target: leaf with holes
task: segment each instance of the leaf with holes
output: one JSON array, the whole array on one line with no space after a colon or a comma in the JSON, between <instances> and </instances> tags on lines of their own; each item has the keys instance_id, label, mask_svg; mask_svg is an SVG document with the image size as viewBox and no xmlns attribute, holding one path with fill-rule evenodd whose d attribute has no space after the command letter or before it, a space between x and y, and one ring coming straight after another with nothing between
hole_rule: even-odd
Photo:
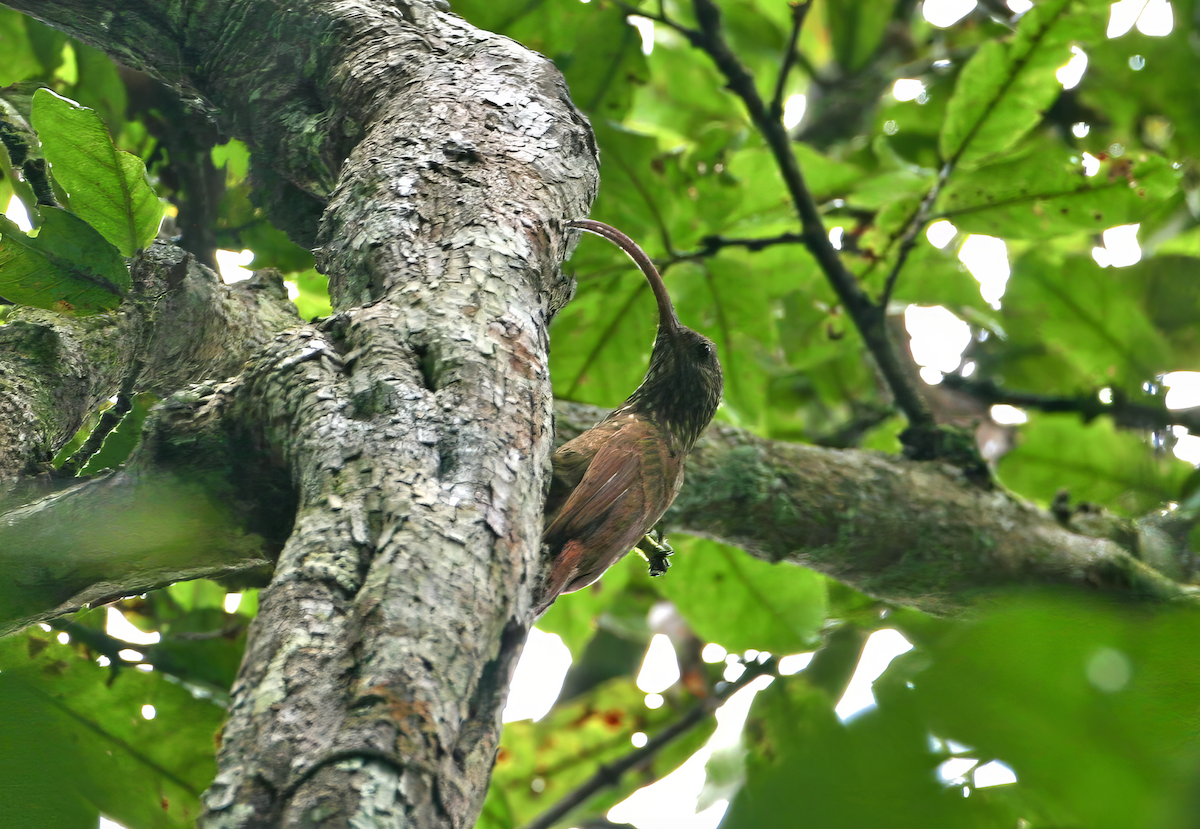
<instances>
[{"instance_id":1,"label":"leaf with holes","mask_svg":"<svg viewBox=\"0 0 1200 829\"><path fill-rule=\"evenodd\" d=\"M939 197L936 214L953 222L960 231L1018 239L1046 239L1084 231L1096 233L1113 226L1139 222L1177 193L1178 175L1162 156L1148 156L1135 162L1109 159L1100 163L1097 175L1086 177L1077 156L1047 140L1033 142L1017 157L1008 157L1002 161L954 176Z\"/></svg>"},{"instance_id":2,"label":"leaf with holes","mask_svg":"<svg viewBox=\"0 0 1200 829\"><path fill-rule=\"evenodd\" d=\"M953 96L949 102L939 141L941 156L947 160L956 159L959 166L968 166L1008 150L1041 121L1043 115L1063 90L1055 71L1069 61L1072 41L1100 29L1104 25L1098 10L1089 9L1069 15L1070 0L1048 0L1037 5L1023 16L1012 39L1006 43L994 40L984 42L960 73Z\"/></svg>"}]
</instances>

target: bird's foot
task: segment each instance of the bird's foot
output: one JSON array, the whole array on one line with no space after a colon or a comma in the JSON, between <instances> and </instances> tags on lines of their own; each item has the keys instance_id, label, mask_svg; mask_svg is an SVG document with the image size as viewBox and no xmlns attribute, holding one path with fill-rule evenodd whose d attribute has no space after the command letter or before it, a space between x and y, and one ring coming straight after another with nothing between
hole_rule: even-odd
<instances>
[{"instance_id":1,"label":"bird's foot","mask_svg":"<svg viewBox=\"0 0 1200 829\"><path fill-rule=\"evenodd\" d=\"M649 565L649 576L658 577L666 574L671 565L669 559L674 553L673 548L668 544L660 531L654 530L644 536L639 545L638 549Z\"/></svg>"}]
</instances>

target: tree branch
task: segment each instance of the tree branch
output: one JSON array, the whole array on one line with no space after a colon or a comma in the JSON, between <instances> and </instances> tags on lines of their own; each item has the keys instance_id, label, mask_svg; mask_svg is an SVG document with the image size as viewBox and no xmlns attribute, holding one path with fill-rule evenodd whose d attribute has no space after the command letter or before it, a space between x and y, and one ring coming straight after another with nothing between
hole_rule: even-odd
<instances>
[{"instance_id":1,"label":"tree branch","mask_svg":"<svg viewBox=\"0 0 1200 829\"><path fill-rule=\"evenodd\" d=\"M1151 560L1164 571L1187 558L1186 537L1162 532L1157 513L1136 521L1090 517L1065 527L1051 514L1000 490L982 491L954 467L856 450L837 450L766 440L724 424L714 424L690 454L684 486L664 520L667 531L692 533L741 548L759 559L808 566L879 599L940 614L953 614L989 596L1032 585L1072 587L1149 601L1192 597L1194 592L1144 563ZM558 431L569 438L574 428L587 428L604 413L591 407L560 405L557 410Z\"/></svg>"},{"instance_id":2,"label":"tree branch","mask_svg":"<svg viewBox=\"0 0 1200 829\"><path fill-rule=\"evenodd\" d=\"M112 314L72 317L32 308L14 308L0 332L0 409L10 413L0 420L0 481L9 481L23 473L45 473L55 452L80 428L88 414L118 392L150 391L162 397L189 383L237 374L245 360L277 332L299 322L278 273L262 271L253 279L228 287L181 249L157 244L138 255L133 264L135 295Z\"/></svg>"},{"instance_id":3,"label":"tree branch","mask_svg":"<svg viewBox=\"0 0 1200 829\"><path fill-rule=\"evenodd\" d=\"M0 598L0 636L80 610L190 579L270 572L271 546L264 538L251 532L204 486L164 474L143 477L140 481L124 473L114 473L0 515Z\"/></svg>"},{"instance_id":4,"label":"tree branch","mask_svg":"<svg viewBox=\"0 0 1200 829\"><path fill-rule=\"evenodd\" d=\"M712 696L702 701L650 739L643 747L630 752L615 762L604 765L590 778L526 825L523 829L548 829L598 792L618 784L624 773L648 762L661 750L715 713L722 703L735 693L763 675L775 676L776 660L772 657L764 662L743 663L747 670L733 683L722 683L723 687Z\"/></svg>"},{"instance_id":5,"label":"tree branch","mask_svg":"<svg viewBox=\"0 0 1200 829\"><path fill-rule=\"evenodd\" d=\"M802 224L806 246L817 261L854 322L892 391L898 407L905 414L914 430L931 431L937 427L932 413L916 386L907 378L888 336L884 322L884 310L872 303L846 268L829 240L815 202L806 185L788 135L779 119L771 117L758 93L753 77L728 47L721 29L719 8L710 0L693 0L700 31L677 27L694 45L707 53L727 79L731 90L742 100L753 122L763 135L775 158Z\"/></svg>"},{"instance_id":6,"label":"tree branch","mask_svg":"<svg viewBox=\"0 0 1200 829\"><path fill-rule=\"evenodd\" d=\"M669 530L711 537L744 548L757 557L809 566L877 597L939 613L953 613L988 595L1027 584L1071 586L1153 600L1185 595L1189 590L1148 569L1143 561L1174 577L1186 577L1190 555L1185 532L1175 532L1157 512L1134 521L1091 510L1067 516L1065 521L1001 492L983 492L950 468L854 450L837 451L760 439L726 425L715 425L695 448L683 491L667 517ZM131 476L123 473L95 481L0 516L0 572L28 574L11 582L11 596L0 587L0 634L71 612L87 604L142 592L168 582L262 568L274 550L253 528L280 524L251 503L236 517L219 505L220 484L208 485L212 472L176 468ZM231 401L183 396L148 426L152 440L174 444L163 450L168 457L189 457L188 446L213 444L225 427L203 413L232 406ZM590 427L607 413L594 407L559 402L557 409L558 438L563 441ZM250 479L258 490L266 486L263 470L214 457L210 467L227 466L230 479ZM1132 405L1122 418L1141 429L1158 411ZM162 562L144 573L139 561ZM60 565L54 572L44 567L48 560ZM180 539L205 539L192 547ZM1027 405L1027 398L1004 398ZM878 539L889 539L881 553Z\"/></svg>"},{"instance_id":7,"label":"tree branch","mask_svg":"<svg viewBox=\"0 0 1200 829\"><path fill-rule=\"evenodd\" d=\"M752 252L756 252L781 244L804 244L806 240L802 234L790 233L785 233L772 237L749 238L727 237L716 235L705 236L701 241L702 247L694 251L678 253L671 261L679 261L709 257L727 247L743 247Z\"/></svg>"},{"instance_id":8,"label":"tree branch","mask_svg":"<svg viewBox=\"0 0 1200 829\"><path fill-rule=\"evenodd\" d=\"M1185 426L1191 434L1200 434L1200 408L1170 410L1158 397L1158 405L1131 402L1120 390L1113 389L1110 403L1102 401L1097 393L1076 397L1037 394L1008 390L989 380L972 380L951 373L942 379L947 388L962 391L986 405L1005 404L1050 413L1077 413L1087 422L1101 416L1110 416L1115 424L1124 428L1153 431L1161 431L1176 425Z\"/></svg>"},{"instance_id":9,"label":"tree branch","mask_svg":"<svg viewBox=\"0 0 1200 829\"><path fill-rule=\"evenodd\" d=\"M809 0L802 0L802 2L792 2L792 27L782 64L778 75L774 94L768 111L773 119L782 119L783 111L783 96L785 91L787 78L790 73L791 66L800 56L798 50L798 40L805 20L812 4Z\"/></svg>"}]
</instances>

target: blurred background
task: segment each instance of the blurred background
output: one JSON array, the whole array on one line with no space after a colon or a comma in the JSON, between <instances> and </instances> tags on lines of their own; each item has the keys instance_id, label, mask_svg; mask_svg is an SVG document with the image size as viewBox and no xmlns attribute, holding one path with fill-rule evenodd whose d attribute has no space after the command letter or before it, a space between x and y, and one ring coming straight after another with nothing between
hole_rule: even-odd
<instances>
[{"instance_id":1,"label":"blurred background","mask_svg":"<svg viewBox=\"0 0 1200 829\"><path fill-rule=\"evenodd\" d=\"M941 422L967 428L1003 487L1043 508L1107 511L1127 520L1200 511L1200 437L1186 427L1200 401L1200 8L1194 0L1008 0L814 0L793 43L797 7L779 0L723 0L723 33L766 101L775 101L831 241L870 297L884 296L891 337ZM1154 608L1037 592L989 598L952 620L885 603L800 566L772 565L708 540L673 534L674 568L652 581L641 558L630 554L594 587L561 598L532 632L517 673L481 829L518 828L627 757L631 768L583 794L560 826L717 827L1200 827L1200 618L1190 608ZM768 146L710 58L679 30L697 25L687 1L453 0L453 13L541 52L559 67L599 138L603 183L591 216L631 233L659 264L683 322L715 340L727 377L720 420L773 440L897 454L905 422L833 289L799 237L800 224ZM2 778L49 798L78 798L79 826L188 826L215 771L212 754L257 593L193 581L0 640L0 670L28 680L0 691L7 718L0 732ZM308 253L271 225L251 198L248 152L151 80L31 20L0 9L0 87L15 109L40 85L97 110L118 146L142 158L168 213L163 230L232 282L275 267L304 318L330 313L323 280ZM655 305L642 277L619 250L587 237L567 264L579 293L551 327L553 384L560 400L614 407L642 381L654 335ZM4 166L0 197L9 218L28 228L29 189ZM904 230L927 199L927 215L901 268ZM63 775L82 781L80 793L63 793Z\"/></svg>"}]
</instances>

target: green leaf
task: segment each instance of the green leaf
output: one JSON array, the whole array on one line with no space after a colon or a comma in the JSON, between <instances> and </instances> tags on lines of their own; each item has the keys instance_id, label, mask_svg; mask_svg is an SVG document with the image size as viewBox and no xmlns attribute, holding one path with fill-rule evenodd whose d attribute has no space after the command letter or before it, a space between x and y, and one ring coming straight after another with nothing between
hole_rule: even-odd
<instances>
[{"instance_id":1,"label":"green leaf","mask_svg":"<svg viewBox=\"0 0 1200 829\"><path fill-rule=\"evenodd\" d=\"M1000 319L1009 341L994 344L1003 351L1000 361L982 363L1011 386L1029 391L1088 392L1110 385L1134 394L1159 374L1177 368L1168 342L1152 323L1143 309L1144 287L1119 268L1101 269L1090 257L1078 256L1060 260L1035 249L1015 261ZM1054 371L1050 361L1061 363L1062 371Z\"/></svg>"},{"instance_id":2,"label":"green leaf","mask_svg":"<svg viewBox=\"0 0 1200 829\"><path fill-rule=\"evenodd\" d=\"M141 159L115 148L103 122L94 111L44 89L38 89L33 96L32 120L55 179L67 192L71 211L92 225L125 256L131 256L155 238L163 213L161 204L146 178L145 168Z\"/></svg>"},{"instance_id":3,"label":"green leaf","mask_svg":"<svg viewBox=\"0 0 1200 829\"><path fill-rule=\"evenodd\" d=\"M965 316L965 309L974 309L981 313L991 314L995 313L982 298L979 283L957 259L957 245L941 249L936 248L925 239L920 237L897 281L892 299L903 302L927 306L936 305L945 306L961 318Z\"/></svg>"},{"instance_id":4,"label":"green leaf","mask_svg":"<svg viewBox=\"0 0 1200 829\"><path fill-rule=\"evenodd\" d=\"M593 125L601 150L601 184L591 215L616 226L642 228L635 240L652 253L665 247L662 231L667 224L664 209L674 206L675 201L666 197L659 171L661 160L656 140L650 136L630 130L609 122L598 122Z\"/></svg>"},{"instance_id":5,"label":"green leaf","mask_svg":"<svg viewBox=\"0 0 1200 829\"><path fill-rule=\"evenodd\" d=\"M779 348L778 316L776 312L779 300L805 275L802 267L787 268L776 265L787 253L751 255L733 248L705 262L703 269L679 268L672 272L682 277L690 271L694 278L678 280L675 303L681 317L714 341L725 373L723 416L745 427L761 429L766 411L769 376L787 370ZM797 266L809 264L808 254L793 255Z\"/></svg>"},{"instance_id":6,"label":"green leaf","mask_svg":"<svg viewBox=\"0 0 1200 829\"><path fill-rule=\"evenodd\" d=\"M6 673L0 673L0 770L4 780L4 795L0 800L0 824L5 826L54 827L92 829L99 822L99 810L83 796L75 783L87 773L82 756L72 748L68 725L36 690Z\"/></svg>"},{"instance_id":7,"label":"green leaf","mask_svg":"<svg viewBox=\"0 0 1200 829\"><path fill-rule=\"evenodd\" d=\"M796 229L796 220L793 208L774 159L767 147L760 142L754 142L747 146L731 152L726 163L726 174L737 182L740 197L725 220L722 230L726 235L766 235L777 227L777 232ZM797 145L799 160L812 162L805 169L806 181L814 191L830 196L839 194L857 178L850 166L836 163L825 166L817 153L804 151L804 145Z\"/></svg>"},{"instance_id":8,"label":"green leaf","mask_svg":"<svg viewBox=\"0 0 1200 829\"><path fill-rule=\"evenodd\" d=\"M250 183L244 180L226 188L222 198L217 225L217 241L219 246L231 250L251 249L255 255L249 266L252 270L274 268L286 274L306 271L314 267L312 253L289 239L285 233L270 223L262 209L254 207L250 200ZM235 154L228 157L227 182L233 175L239 160Z\"/></svg>"},{"instance_id":9,"label":"green leaf","mask_svg":"<svg viewBox=\"0 0 1200 829\"><path fill-rule=\"evenodd\" d=\"M695 632L705 641L719 643L729 651L740 652L749 649L785 654L812 650L825 619L826 597L824 577L808 569L787 564L770 564L756 559L735 548L694 538L672 537L678 551L672 569L660 582L659 589L666 598L670 599Z\"/></svg>"},{"instance_id":10,"label":"green leaf","mask_svg":"<svg viewBox=\"0 0 1200 829\"><path fill-rule=\"evenodd\" d=\"M1194 21L1195 5L1190 2L1184 4L1173 3L1174 26L1168 37L1149 37L1135 31L1118 38L1095 38L1086 46L1089 62L1085 80L1078 93L1086 108L1103 114L1103 119L1085 118L1102 129L1100 135L1090 134L1088 147L1093 153L1106 148L1114 138L1130 149L1145 148L1163 151L1174 157L1196 157L1200 152L1200 111L1192 100L1197 58L1194 43L1196 28ZM1145 118L1152 115L1167 120L1169 139L1165 142L1150 141ZM1129 61L1135 53L1145 57L1144 67L1137 71Z\"/></svg>"},{"instance_id":11,"label":"green leaf","mask_svg":"<svg viewBox=\"0 0 1200 829\"><path fill-rule=\"evenodd\" d=\"M906 693L937 735L972 745L984 757L998 757L1015 770L1019 787L1035 793L1058 809L1057 821L1032 825L1079 826L1103 829L1184 827L1194 820L1200 721L1196 705L1200 660L1193 645L1200 633L1200 616L1192 609L1166 609L1150 614L1113 604L1086 604L1059 595L1002 604L976 624L957 626L929 648L923 658L931 666L909 677L916 689Z\"/></svg>"},{"instance_id":12,"label":"green leaf","mask_svg":"<svg viewBox=\"0 0 1200 829\"><path fill-rule=\"evenodd\" d=\"M102 51L92 46L72 39L70 43L77 76L73 82L65 86L61 91L64 96L96 111L114 138L119 137L123 132L128 101L125 83L117 69L117 65Z\"/></svg>"},{"instance_id":13,"label":"green leaf","mask_svg":"<svg viewBox=\"0 0 1200 829\"><path fill-rule=\"evenodd\" d=\"M575 272L578 283L578 295L555 319L550 330L551 343L566 342L569 348L551 348L551 372L557 397L611 407L619 405L640 383L646 373L657 320L654 301L644 278L631 262L614 259L607 251L600 250L604 240L584 239L567 267ZM667 278L668 290L672 280Z\"/></svg>"},{"instance_id":14,"label":"green leaf","mask_svg":"<svg viewBox=\"0 0 1200 829\"><path fill-rule=\"evenodd\" d=\"M68 36L62 32L51 28L32 18L25 18L24 22L26 31L31 47L41 66L41 74L45 77L51 77L62 63L64 47L68 40Z\"/></svg>"},{"instance_id":15,"label":"green leaf","mask_svg":"<svg viewBox=\"0 0 1200 829\"><path fill-rule=\"evenodd\" d=\"M1200 271L1200 258L1187 256L1169 256L1160 254L1138 263L1125 271L1129 279L1144 286L1143 303L1151 322L1169 341L1179 365L1200 366L1200 328L1195 324L1200 317L1200 279L1196 278Z\"/></svg>"},{"instance_id":16,"label":"green leaf","mask_svg":"<svg viewBox=\"0 0 1200 829\"><path fill-rule=\"evenodd\" d=\"M151 393L141 393L134 396L131 409L125 414L117 425L105 438L100 448L87 462L79 472L80 476L94 475L107 469L114 469L124 464L141 440L142 426L149 411L159 398Z\"/></svg>"},{"instance_id":17,"label":"green leaf","mask_svg":"<svg viewBox=\"0 0 1200 829\"><path fill-rule=\"evenodd\" d=\"M1008 43L992 40L984 41L960 73L953 97L949 102L939 142L940 153L945 160L955 159L960 167L969 166L1010 149L1042 119L1042 115L1063 90L1054 73L1071 58L1070 43L1100 24L1097 12L1089 10L1074 16L1068 14L1070 0L1044 0L1023 16L1013 37Z\"/></svg>"},{"instance_id":18,"label":"green leaf","mask_svg":"<svg viewBox=\"0 0 1200 829\"><path fill-rule=\"evenodd\" d=\"M661 141L664 149L673 149L683 142L702 140L710 131L717 130L729 135L743 134L748 122L743 110L735 97L724 91L725 80L709 58L699 50L691 48L682 38L674 38L665 32L665 37L656 44L653 54L646 59L650 74L648 84L639 88L634 100L634 105L625 123L639 130L651 132ZM777 51L773 57L777 68L778 56ZM664 32L663 27L657 26L656 33ZM603 157L604 146L601 138L601 153Z\"/></svg>"},{"instance_id":19,"label":"green leaf","mask_svg":"<svg viewBox=\"0 0 1200 829\"><path fill-rule=\"evenodd\" d=\"M885 210L900 200L908 200L914 203L914 208L907 209L910 216L915 210L915 203L919 203L934 181L932 172L907 169L890 170L874 175L862 177L854 184L852 194L848 200L856 208L879 210Z\"/></svg>"},{"instance_id":20,"label":"green leaf","mask_svg":"<svg viewBox=\"0 0 1200 829\"><path fill-rule=\"evenodd\" d=\"M1178 191L1177 176L1165 159L1154 155L1132 164L1106 158L1095 176L1084 176L1078 155L1048 142L1037 142L1017 159L1008 159L953 176L937 200L936 214L953 222L960 231L1020 239L1043 239L1086 231L1096 233L1114 226L1139 222Z\"/></svg>"},{"instance_id":21,"label":"green leaf","mask_svg":"<svg viewBox=\"0 0 1200 829\"><path fill-rule=\"evenodd\" d=\"M846 70L853 72L862 68L876 52L892 17L897 0L831 0L826 5L826 14L835 53L839 64Z\"/></svg>"},{"instance_id":22,"label":"green leaf","mask_svg":"<svg viewBox=\"0 0 1200 829\"><path fill-rule=\"evenodd\" d=\"M67 443L61 447L52 460L52 468L59 469L77 451L82 447L97 426L104 411L113 405L106 400L99 409L89 412L82 425Z\"/></svg>"},{"instance_id":23,"label":"green leaf","mask_svg":"<svg viewBox=\"0 0 1200 829\"><path fill-rule=\"evenodd\" d=\"M298 291L294 302L301 317L309 320L330 315L332 311L328 289L328 278L313 268L304 271L285 275L285 283L294 283Z\"/></svg>"},{"instance_id":24,"label":"green leaf","mask_svg":"<svg viewBox=\"0 0 1200 829\"><path fill-rule=\"evenodd\" d=\"M60 645L47 633L35 631L0 640L0 696L21 700L21 706L0 705L0 733L6 741L32 721L46 725L39 738L8 746L3 756L27 764L40 761L49 764L40 771L54 778L64 799L79 799L127 826L154 829L191 826L199 812L199 795L211 782L215 772L212 740L225 715L222 707L196 697L158 672L144 673L128 667L105 669L75 651L76 645ZM4 823L8 826L49 826L85 824L39 823L35 811ZM155 719L146 720L141 709L148 704L156 709ZM71 772L61 777L52 772Z\"/></svg>"},{"instance_id":25,"label":"green leaf","mask_svg":"<svg viewBox=\"0 0 1200 829\"><path fill-rule=\"evenodd\" d=\"M1140 436L1127 432L1118 432L1108 418L1101 418L1085 426L1074 416L1031 414L1029 422L1020 428L1018 447L1002 458L997 472L1002 482L1024 496L1049 504L1060 488L1068 489L1072 502L1083 501L1092 502L1128 515L1138 515L1177 496L1184 480L1191 470L1191 465L1169 456L1156 455Z\"/></svg>"},{"instance_id":26,"label":"green leaf","mask_svg":"<svg viewBox=\"0 0 1200 829\"><path fill-rule=\"evenodd\" d=\"M863 170L851 163L836 160L818 152L807 144L795 143L793 148L804 175L806 183L815 200L821 202L846 193L859 190L859 183L865 174ZM743 152L758 155L761 173L753 177L744 188L749 195L759 189L752 180L765 177L774 183L778 181L779 196L791 204L786 196L776 163L766 147L757 145ZM770 166L770 172L763 168Z\"/></svg>"},{"instance_id":27,"label":"green leaf","mask_svg":"<svg viewBox=\"0 0 1200 829\"><path fill-rule=\"evenodd\" d=\"M5 8L0 8L0 87L8 86L39 74L44 70L37 53L26 31L27 18L15 11Z\"/></svg>"},{"instance_id":28,"label":"green leaf","mask_svg":"<svg viewBox=\"0 0 1200 829\"><path fill-rule=\"evenodd\" d=\"M224 168L226 172L226 184L230 187L235 186L245 180L249 174L250 154L248 147L241 141L235 139L231 139L225 143L213 147L211 151L212 162L217 169Z\"/></svg>"},{"instance_id":29,"label":"green leaf","mask_svg":"<svg viewBox=\"0 0 1200 829\"><path fill-rule=\"evenodd\" d=\"M130 276L120 253L89 225L78 217L56 208L43 208L43 222L36 236L28 236L7 218L0 216L0 295L14 303L72 313L91 313L110 310L118 306L131 286Z\"/></svg>"}]
</instances>

